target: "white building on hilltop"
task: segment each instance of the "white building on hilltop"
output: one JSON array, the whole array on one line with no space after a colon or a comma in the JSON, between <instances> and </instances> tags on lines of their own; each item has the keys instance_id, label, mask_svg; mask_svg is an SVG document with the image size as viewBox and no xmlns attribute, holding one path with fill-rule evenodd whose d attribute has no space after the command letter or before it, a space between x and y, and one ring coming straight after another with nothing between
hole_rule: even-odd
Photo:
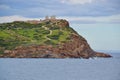
<instances>
[{"instance_id":1,"label":"white building on hilltop","mask_svg":"<svg viewBox=\"0 0 120 80\"><path fill-rule=\"evenodd\" d=\"M51 17L47 16L45 18L45 20L56 20L56 16L52 15L54 16L49 16Z\"/></svg>"}]
</instances>

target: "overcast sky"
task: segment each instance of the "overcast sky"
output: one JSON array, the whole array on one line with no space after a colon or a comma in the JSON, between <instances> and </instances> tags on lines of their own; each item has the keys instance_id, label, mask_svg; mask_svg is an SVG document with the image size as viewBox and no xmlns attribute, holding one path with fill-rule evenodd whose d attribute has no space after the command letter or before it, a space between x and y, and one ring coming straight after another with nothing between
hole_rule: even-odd
<instances>
[{"instance_id":1,"label":"overcast sky","mask_svg":"<svg viewBox=\"0 0 120 80\"><path fill-rule=\"evenodd\" d=\"M90 31L91 29L85 27L92 26L95 24L93 29L97 31L98 29L104 34L109 33L110 35L112 34L110 33L119 35L118 29L119 31L120 29L120 0L0 0L0 23L6 22L10 22L16 20L22 20L35 19L39 20L40 18L44 18L46 15L51 16L51 15L55 15L59 18L63 18L68 20L74 29L75 28L80 34L80 31L85 32L83 28L81 27L84 27L87 32L90 32ZM116 38L119 36L112 36L112 38L106 38L104 37L108 37L101 34L105 40L110 45L111 43L111 46L108 50L113 48L114 50L119 49L120 51L120 43L117 42L120 41L120 38ZM91 35L87 34L83 34L83 36L86 36L88 40L88 42L92 45L94 45L91 39L89 38L93 37ZM97 43L96 42L96 46L93 46L93 48L98 49L105 49L101 47L97 47L100 45L102 46L101 43ZM97 34L92 31L91 30L91 33L96 34L95 37L96 38L91 38L94 39L97 41L98 37ZM107 31L102 31L105 28L105 30L107 25ZM79 27L75 25L80 25L79 29L77 28ZM100 29L100 25L102 25L101 29ZM112 25L109 29L108 25L109 26ZM99 29L97 27L99 26ZM110 40L113 39L113 41ZM111 29L112 27L112 31ZM96 27L95 26L96 24ZM115 27L116 26L118 27ZM116 29L113 29L114 28ZM99 39L98 41L99 42ZM112 46L113 45L115 46Z\"/></svg>"},{"instance_id":2,"label":"overcast sky","mask_svg":"<svg viewBox=\"0 0 120 80\"><path fill-rule=\"evenodd\" d=\"M49 16L53 15L57 15L56 16L69 19L71 21L76 22L93 23L99 22L114 23L120 23L120 0L0 0L0 17L1 18L5 17L3 18L7 21L9 17L12 17L14 19L18 19L38 18L42 18L47 15ZM1 22L4 22L1 20L0 18L0 23Z\"/></svg>"}]
</instances>

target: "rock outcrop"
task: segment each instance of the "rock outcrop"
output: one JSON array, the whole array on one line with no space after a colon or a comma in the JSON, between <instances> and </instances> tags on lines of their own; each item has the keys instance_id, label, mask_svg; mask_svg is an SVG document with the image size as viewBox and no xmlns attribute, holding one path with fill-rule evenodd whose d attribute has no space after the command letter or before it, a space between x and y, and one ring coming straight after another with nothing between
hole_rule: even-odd
<instances>
[{"instance_id":1,"label":"rock outcrop","mask_svg":"<svg viewBox=\"0 0 120 80\"><path fill-rule=\"evenodd\" d=\"M69 36L69 40L67 41L61 42L60 44L54 45L46 45L48 44L41 45L37 45L25 46L27 47L23 46L19 46L14 49L10 50L4 50L4 54L1 54L0 57L9 58L86 58L86 59L94 57L111 57L111 55L103 53L97 52L91 49L89 45L85 39L81 36L75 32L74 32ZM69 23L66 21L63 23L57 23L60 24L62 26L67 26L69 29L68 25L69 27Z\"/></svg>"},{"instance_id":2,"label":"rock outcrop","mask_svg":"<svg viewBox=\"0 0 120 80\"><path fill-rule=\"evenodd\" d=\"M9 58L7 57L16 58L86 58L86 59L94 57L102 57L106 58L111 57L111 55L103 53L93 51L90 47L87 42L83 37L76 34L72 34L69 42L68 42L54 46L50 45L45 45L33 46L23 47L21 46L13 50L6 50L4 51L4 55L1 55L0 57L4 57Z\"/></svg>"}]
</instances>

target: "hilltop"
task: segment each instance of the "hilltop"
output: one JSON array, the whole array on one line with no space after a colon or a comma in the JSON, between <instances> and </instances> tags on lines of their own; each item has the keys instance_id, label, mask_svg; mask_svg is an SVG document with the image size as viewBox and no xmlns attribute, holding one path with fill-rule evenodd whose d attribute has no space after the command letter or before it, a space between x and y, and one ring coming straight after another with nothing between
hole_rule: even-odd
<instances>
[{"instance_id":1,"label":"hilltop","mask_svg":"<svg viewBox=\"0 0 120 80\"><path fill-rule=\"evenodd\" d=\"M0 57L4 57L23 58L82 58L99 57L111 57L110 55L102 53L96 52L90 48L90 47L86 40L74 30L69 26L69 22L67 20L61 19L57 19L53 16L50 18L46 17L46 19L45 20L35 21L37 20L25 21L16 21L9 23L4 23L0 24Z\"/></svg>"}]
</instances>

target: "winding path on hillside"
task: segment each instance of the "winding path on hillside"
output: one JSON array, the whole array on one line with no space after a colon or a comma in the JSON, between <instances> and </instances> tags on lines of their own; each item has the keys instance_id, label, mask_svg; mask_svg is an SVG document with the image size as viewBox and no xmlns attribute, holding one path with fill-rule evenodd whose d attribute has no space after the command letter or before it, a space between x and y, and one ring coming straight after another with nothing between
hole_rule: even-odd
<instances>
[{"instance_id":1,"label":"winding path on hillside","mask_svg":"<svg viewBox=\"0 0 120 80\"><path fill-rule=\"evenodd\" d=\"M52 30L51 30L45 26L41 26L46 30L49 30L51 32L49 34L44 37L48 40L52 40L46 36L52 35Z\"/></svg>"}]
</instances>

